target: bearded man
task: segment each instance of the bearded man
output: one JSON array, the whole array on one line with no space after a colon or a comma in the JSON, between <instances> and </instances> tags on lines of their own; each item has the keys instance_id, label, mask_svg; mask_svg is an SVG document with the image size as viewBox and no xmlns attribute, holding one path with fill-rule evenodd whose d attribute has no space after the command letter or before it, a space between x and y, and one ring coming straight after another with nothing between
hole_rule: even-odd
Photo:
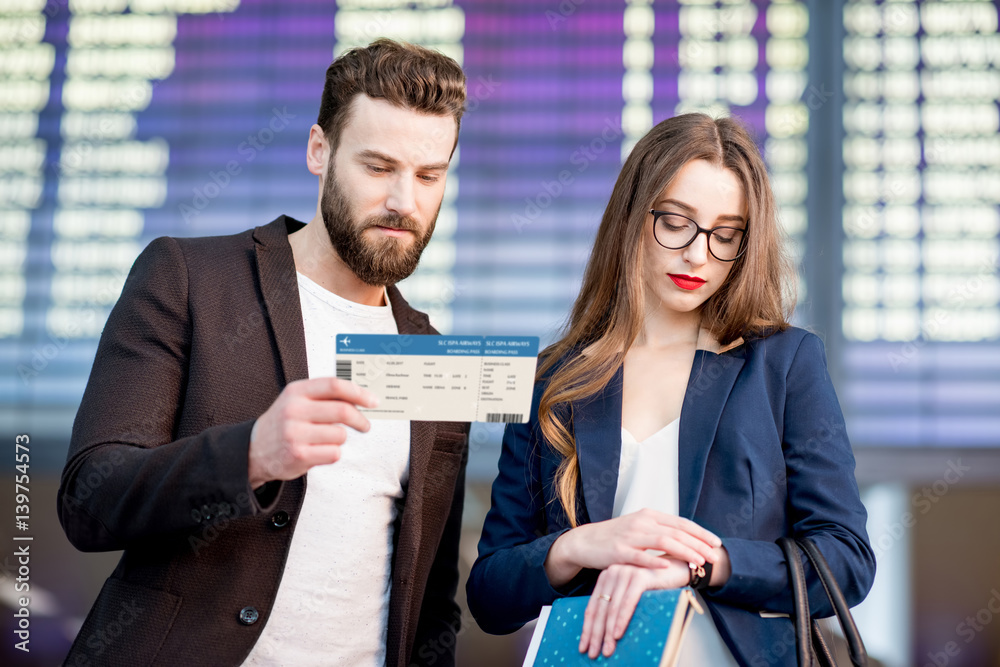
<instances>
[{"instance_id":1,"label":"bearded man","mask_svg":"<svg viewBox=\"0 0 1000 667\"><path fill-rule=\"evenodd\" d=\"M71 542L82 551L125 550L72 646L67 665L451 665L460 614L454 600L468 442L468 424L369 420L357 408L375 406L376 398L358 386L335 378L336 333L435 334L426 315L409 307L394 284L412 273L433 232L464 108L465 76L455 61L422 47L380 40L339 56L328 69L318 120L310 129L306 163L320 181L316 215L307 225L283 215L270 223L226 238L156 238L138 257L105 327L76 421L59 492L59 518Z\"/></svg>"}]
</instances>

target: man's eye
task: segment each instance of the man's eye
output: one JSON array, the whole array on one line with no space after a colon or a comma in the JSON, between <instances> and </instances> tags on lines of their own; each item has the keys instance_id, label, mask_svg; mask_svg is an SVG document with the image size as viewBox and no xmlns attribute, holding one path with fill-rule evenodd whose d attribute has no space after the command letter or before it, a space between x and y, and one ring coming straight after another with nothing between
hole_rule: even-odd
<instances>
[{"instance_id":1,"label":"man's eye","mask_svg":"<svg viewBox=\"0 0 1000 667\"><path fill-rule=\"evenodd\" d=\"M380 166L374 165L368 165L369 171L380 174L383 173L387 173L388 169Z\"/></svg>"},{"instance_id":2,"label":"man's eye","mask_svg":"<svg viewBox=\"0 0 1000 667\"><path fill-rule=\"evenodd\" d=\"M420 177L424 182L429 183L433 183L438 181L439 177L435 175L421 175Z\"/></svg>"}]
</instances>

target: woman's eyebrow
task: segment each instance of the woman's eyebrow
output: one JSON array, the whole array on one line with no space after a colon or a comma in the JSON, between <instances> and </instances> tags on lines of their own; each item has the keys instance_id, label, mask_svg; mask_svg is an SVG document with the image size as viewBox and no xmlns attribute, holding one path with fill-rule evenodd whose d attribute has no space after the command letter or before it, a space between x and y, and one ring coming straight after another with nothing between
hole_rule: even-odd
<instances>
[{"instance_id":1,"label":"woman's eyebrow","mask_svg":"<svg viewBox=\"0 0 1000 667\"><path fill-rule=\"evenodd\" d=\"M697 209L690 205L675 199L668 198L657 201L655 208L665 204L669 204L681 209L692 216L697 215ZM724 214L717 217L715 221L725 221L745 223L745 217L733 214Z\"/></svg>"}]
</instances>

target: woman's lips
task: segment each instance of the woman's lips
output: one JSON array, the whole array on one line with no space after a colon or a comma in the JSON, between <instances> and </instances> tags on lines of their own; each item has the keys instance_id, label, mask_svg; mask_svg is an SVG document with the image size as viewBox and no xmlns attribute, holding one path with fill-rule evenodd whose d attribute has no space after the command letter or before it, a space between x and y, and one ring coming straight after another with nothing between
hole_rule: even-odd
<instances>
[{"instance_id":1,"label":"woman's lips","mask_svg":"<svg viewBox=\"0 0 1000 667\"><path fill-rule=\"evenodd\" d=\"M702 279L682 274L668 274L671 280L679 287L686 290L694 290L704 285L706 281Z\"/></svg>"}]
</instances>

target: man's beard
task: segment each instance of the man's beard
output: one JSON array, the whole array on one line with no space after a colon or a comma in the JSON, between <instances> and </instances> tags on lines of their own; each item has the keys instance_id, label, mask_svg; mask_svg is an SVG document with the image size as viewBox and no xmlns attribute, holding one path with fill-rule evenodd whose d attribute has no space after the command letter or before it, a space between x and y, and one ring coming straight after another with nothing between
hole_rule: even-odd
<instances>
[{"instance_id":1,"label":"man's beard","mask_svg":"<svg viewBox=\"0 0 1000 667\"><path fill-rule=\"evenodd\" d=\"M370 216L362 221L356 221L353 217L350 205L334 174L331 163L325 184L320 207L325 226L334 249L342 260L360 280L369 285L378 286L392 285L411 275L417 267L422 253L432 236L440 206L433 216L425 233L421 236L419 224L413 218L392 214ZM404 237L383 236L374 240L364 236L365 230L377 226L408 230L416 237L411 241Z\"/></svg>"}]
</instances>

